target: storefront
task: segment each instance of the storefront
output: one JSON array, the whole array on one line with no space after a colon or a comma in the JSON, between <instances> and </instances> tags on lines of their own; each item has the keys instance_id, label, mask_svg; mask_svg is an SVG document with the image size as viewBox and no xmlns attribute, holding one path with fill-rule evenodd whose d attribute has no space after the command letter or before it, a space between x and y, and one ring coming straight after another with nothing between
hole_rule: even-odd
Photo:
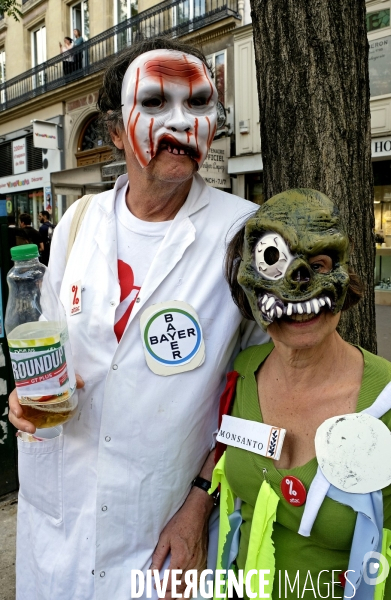
<instances>
[{"instance_id":1,"label":"storefront","mask_svg":"<svg viewBox=\"0 0 391 600\"><path fill-rule=\"evenodd\" d=\"M50 179L51 172L62 168L62 116L54 118L53 122L33 120L31 125L24 129L15 131L6 135L0 144L0 199L6 201L7 215L14 217L17 224L22 213L31 215L33 227L39 229L38 213L46 209L54 218L55 210L53 203Z\"/></svg>"},{"instance_id":2,"label":"storefront","mask_svg":"<svg viewBox=\"0 0 391 600\"><path fill-rule=\"evenodd\" d=\"M25 173L21 176L16 175L0 178L0 200L6 200L7 216L14 216L18 225L20 213L29 213L33 222L33 227L38 228L39 226L38 214L43 209L51 211L52 207L50 181L50 173L49 174L42 170Z\"/></svg>"},{"instance_id":3,"label":"storefront","mask_svg":"<svg viewBox=\"0 0 391 600\"><path fill-rule=\"evenodd\" d=\"M381 304L391 305L391 136L381 138L376 138L372 140L372 151L374 182L374 204L376 247L375 287L376 303Z\"/></svg>"}]
</instances>

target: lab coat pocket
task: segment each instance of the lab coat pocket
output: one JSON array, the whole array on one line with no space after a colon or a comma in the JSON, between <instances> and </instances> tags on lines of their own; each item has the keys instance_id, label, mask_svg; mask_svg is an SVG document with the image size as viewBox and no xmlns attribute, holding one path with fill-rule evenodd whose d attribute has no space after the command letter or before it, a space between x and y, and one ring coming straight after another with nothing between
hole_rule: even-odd
<instances>
[{"instance_id":1,"label":"lab coat pocket","mask_svg":"<svg viewBox=\"0 0 391 600\"><path fill-rule=\"evenodd\" d=\"M29 503L39 510L51 517L58 523L62 521L63 506L62 489L63 442L64 438L62 433L56 437L35 442L24 442L18 438L18 462L20 489L20 495Z\"/></svg>"}]
</instances>

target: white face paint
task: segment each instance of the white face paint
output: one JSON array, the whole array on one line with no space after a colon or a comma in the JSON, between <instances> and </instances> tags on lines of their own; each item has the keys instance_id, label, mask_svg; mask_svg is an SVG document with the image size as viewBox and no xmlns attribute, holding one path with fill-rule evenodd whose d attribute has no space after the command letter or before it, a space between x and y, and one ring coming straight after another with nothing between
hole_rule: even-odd
<instances>
[{"instance_id":1,"label":"white face paint","mask_svg":"<svg viewBox=\"0 0 391 600\"><path fill-rule=\"evenodd\" d=\"M205 159L216 130L217 112L217 91L206 66L194 56L171 50L153 50L140 56L131 63L124 76L122 87L122 111L124 123L129 142L141 167L146 167L154 156L160 151L167 151L175 155L189 155L200 167Z\"/></svg>"}]
</instances>

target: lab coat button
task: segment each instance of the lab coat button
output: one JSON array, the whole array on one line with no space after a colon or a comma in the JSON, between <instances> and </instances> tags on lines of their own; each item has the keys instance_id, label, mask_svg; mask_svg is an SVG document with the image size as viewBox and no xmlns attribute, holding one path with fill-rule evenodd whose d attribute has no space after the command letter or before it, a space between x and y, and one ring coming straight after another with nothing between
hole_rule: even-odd
<instances>
[{"instance_id":1,"label":"lab coat button","mask_svg":"<svg viewBox=\"0 0 391 600\"><path fill-rule=\"evenodd\" d=\"M136 303L139 303L141 300L141 298L139 297L136 298Z\"/></svg>"},{"instance_id":2,"label":"lab coat button","mask_svg":"<svg viewBox=\"0 0 391 600\"><path fill-rule=\"evenodd\" d=\"M106 442L110 442L111 441L111 437L110 436L106 436L105 439Z\"/></svg>"},{"instance_id":3,"label":"lab coat button","mask_svg":"<svg viewBox=\"0 0 391 600\"><path fill-rule=\"evenodd\" d=\"M103 571L100 572L100 576L102 579L105 575L105 572Z\"/></svg>"},{"instance_id":4,"label":"lab coat button","mask_svg":"<svg viewBox=\"0 0 391 600\"><path fill-rule=\"evenodd\" d=\"M113 370L117 370L118 369L118 365L116 364L115 363L112 367Z\"/></svg>"},{"instance_id":5,"label":"lab coat button","mask_svg":"<svg viewBox=\"0 0 391 600\"><path fill-rule=\"evenodd\" d=\"M107 511L107 506L105 505L102 506L102 510L103 512Z\"/></svg>"},{"instance_id":6,"label":"lab coat button","mask_svg":"<svg viewBox=\"0 0 391 600\"><path fill-rule=\"evenodd\" d=\"M115 301L110 301L110 305L113 306L115 306Z\"/></svg>"}]
</instances>

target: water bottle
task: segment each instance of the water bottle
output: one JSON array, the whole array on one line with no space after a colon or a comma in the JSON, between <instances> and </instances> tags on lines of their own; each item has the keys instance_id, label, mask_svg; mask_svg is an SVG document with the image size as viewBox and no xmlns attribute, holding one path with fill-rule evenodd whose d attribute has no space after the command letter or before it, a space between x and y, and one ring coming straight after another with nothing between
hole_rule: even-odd
<instances>
[{"instance_id":1,"label":"water bottle","mask_svg":"<svg viewBox=\"0 0 391 600\"><path fill-rule=\"evenodd\" d=\"M27 244L11 248L11 256L14 262L14 266L7 275L9 294L5 319L5 327L18 399L23 408L24 417L38 428L54 427L71 419L77 408L76 382L64 308L50 284L48 270L38 259L38 247L34 244Z\"/></svg>"}]
</instances>

